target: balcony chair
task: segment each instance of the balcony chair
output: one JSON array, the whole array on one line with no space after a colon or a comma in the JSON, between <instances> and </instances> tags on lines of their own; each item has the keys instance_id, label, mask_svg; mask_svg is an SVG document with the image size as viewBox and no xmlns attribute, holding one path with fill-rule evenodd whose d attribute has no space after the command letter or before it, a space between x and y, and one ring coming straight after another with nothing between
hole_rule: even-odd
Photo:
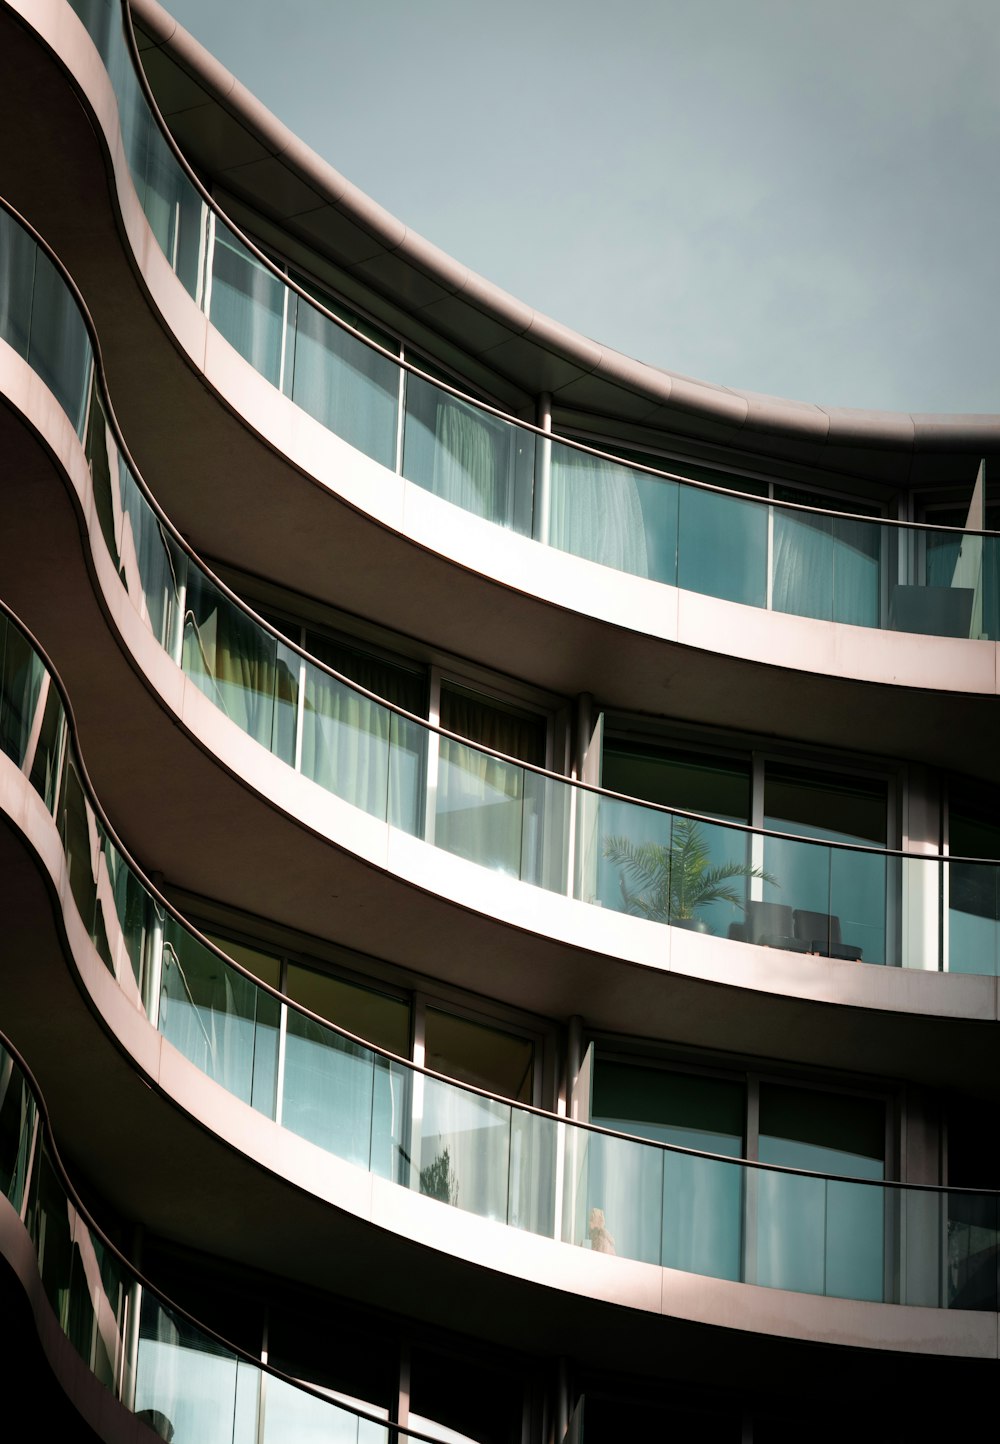
<instances>
[{"instance_id":1,"label":"balcony chair","mask_svg":"<svg viewBox=\"0 0 1000 1444\"><path fill-rule=\"evenodd\" d=\"M746 905L744 922L729 924L728 935L730 939L742 941L804 953L810 950L795 934L793 909L789 904L756 900L749 900Z\"/></svg>"},{"instance_id":2,"label":"balcony chair","mask_svg":"<svg viewBox=\"0 0 1000 1444\"><path fill-rule=\"evenodd\" d=\"M862 949L854 945L844 944L842 940L840 920L838 916L808 910L796 909L793 915L794 934L804 947L805 951L844 960L859 962L863 959Z\"/></svg>"}]
</instances>

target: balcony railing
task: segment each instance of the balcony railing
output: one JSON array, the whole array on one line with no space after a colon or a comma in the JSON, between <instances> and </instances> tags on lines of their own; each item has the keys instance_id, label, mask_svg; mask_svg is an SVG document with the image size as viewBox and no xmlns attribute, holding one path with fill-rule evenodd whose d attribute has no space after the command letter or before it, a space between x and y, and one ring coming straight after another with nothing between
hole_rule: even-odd
<instances>
[{"instance_id":1,"label":"balcony railing","mask_svg":"<svg viewBox=\"0 0 1000 1444\"><path fill-rule=\"evenodd\" d=\"M211 1332L152 1288L95 1224L69 1180L55 1147L40 1091L13 1046L0 1035L0 1194L19 1216L31 1240L43 1292L64 1336L96 1380L125 1408L160 1438L255 1444L261 1439L287 1444L313 1437L362 1444L432 1444L437 1437L390 1423L386 1412L354 1406L268 1366Z\"/></svg>"},{"instance_id":2,"label":"balcony railing","mask_svg":"<svg viewBox=\"0 0 1000 1444\"><path fill-rule=\"evenodd\" d=\"M62 691L36 646L12 617L1 615L0 743L6 756L30 781L59 827L75 907L96 950L138 1009L199 1070L249 1106L338 1158L396 1184L463 1210L563 1243L695 1273L816 1294L947 1308L996 1309L1000 1194L825 1175L645 1141L585 1123L572 1122L448 1079L350 1035L256 979L188 925L129 860L97 805L82 765Z\"/></svg>"},{"instance_id":3,"label":"balcony railing","mask_svg":"<svg viewBox=\"0 0 1000 1444\"><path fill-rule=\"evenodd\" d=\"M86 446L104 540L129 599L149 631L196 686L238 727L285 763L352 806L443 850L550 892L657 922L814 956L911 968L997 975L1000 970L1000 865L995 861L915 854L767 831L649 804L581 784L477 746L379 699L304 652L256 615L204 567L158 508L130 462L103 388L90 333L76 295L43 246L14 216L0 208L0 275L12 280L0 293L0 333L52 389Z\"/></svg>"},{"instance_id":4,"label":"balcony railing","mask_svg":"<svg viewBox=\"0 0 1000 1444\"><path fill-rule=\"evenodd\" d=\"M135 54L131 27L114 0L70 0L102 58L117 96L123 145L135 190L159 247L186 290L215 327L258 372L328 429L373 459L468 512L550 546L628 573L746 605L868 627L967 638L1000 638L1000 536L982 531L912 525L794 504L776 481L770 498L733 490L619 459L519 422L439 382L340 318L229 223L187 166L157 112Z\"/></svg>"}]
</instances>

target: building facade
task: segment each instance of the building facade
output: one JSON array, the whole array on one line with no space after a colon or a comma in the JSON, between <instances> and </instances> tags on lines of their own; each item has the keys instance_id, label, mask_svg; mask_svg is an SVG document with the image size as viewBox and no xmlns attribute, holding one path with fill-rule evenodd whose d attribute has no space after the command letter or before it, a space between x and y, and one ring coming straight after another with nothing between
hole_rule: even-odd
<instances>
[{"instance_id":1,"label":"building facade","mask_svg":"<svg viewBox=\"0 0 1000 1444\"><path fill-rule=\"evenodd\" d=\"M301 145L151 0L5 0L0 10L0 105L9 142L0 161L0 362L5 494L0 790L8 953L0 979L0 1235L12 1384L70 1437L248 1440L421 1438L496 1444L643 1439L935 1438L960 1408L985 1402L998 1355L997 1037L1000 912L995 731L1000 595L993 475L1000 418L844 413L694 383L610 352L532 311L412 235Z\"/></svg>"}]
</instances>

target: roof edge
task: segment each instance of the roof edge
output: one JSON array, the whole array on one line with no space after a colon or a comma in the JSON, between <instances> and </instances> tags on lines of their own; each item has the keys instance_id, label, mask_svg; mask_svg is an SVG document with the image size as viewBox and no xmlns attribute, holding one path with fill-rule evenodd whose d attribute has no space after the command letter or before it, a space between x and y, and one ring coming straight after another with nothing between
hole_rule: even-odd
<instances>
[{"instance_id":1,"label":"roof edge","mask_svg":"<svg viewBox=\"0 0 1000 1444\"><path fill-rule=\"evenodd\" d=\"M766 433L823 448L876 450L907 454L932 451L1000 451L1000 413L938 414L830 407L721 386L645 363L598 343L526 304L458 261L408 227L341 174L275 116L155 0L129 0L134 17L153 37L155 46L168 52L222 108L236 118L287 171L363 229L396 261L453 296L460 297L519 338L519 344L538 348L572 367L577 374L568 385L585 377L608 386L609 398L623 389L648 401L654 408L685 415L687 432L693 420L703 419L717 437L720 423L734 432Z\"/></svg>"}]
</instances>

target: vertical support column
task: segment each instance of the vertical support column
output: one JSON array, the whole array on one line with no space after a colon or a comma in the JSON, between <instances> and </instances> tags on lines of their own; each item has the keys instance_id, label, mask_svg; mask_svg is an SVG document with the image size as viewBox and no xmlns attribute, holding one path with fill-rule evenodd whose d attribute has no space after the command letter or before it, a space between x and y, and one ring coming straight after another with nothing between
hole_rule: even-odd
<instances>
[{"instance_id":1,"label":"vertical support column","mask_svg":"<svg viewBox=\"0 0 1000 1444\"><path fill-rule=\"evenodd\" d=\"M399 1382L395 1423L402 1429L408 1428L409 1423L411 1386L411 1361L410 1346L406 1340L400 1343L399 1366ZM399 1441L402 1437L397 1433L394 1438Z\"/></svg>"},{"instance_id":2,"label":"vertical support column","mask_svg":"<svg viewBox=\"0 0 1000 1444\"><path fill-rule=\"evenodd\" d=\"M147 1017L154 1028L158 1028L162 979L162 968L164 933L164 920L160 904L151 896L149 900L149 920L147 928L144 966L142 970L141 991L143 1006ZM153 871L150 878L157 890L162 890L163 874Z\"/></svg>"},{"instance_id":3,"label":"vertical support column","mask_svg":"<svg viewBox=\"0 0 1000 1444\"><path fill-rule=\"evenodd\" d=\"M544 392L539 395L537 405L537 424L546 435L536 438L536 448L535 468L536 486L533 534L535 539L545 544L549 542L551 522L551 442L550 437L552 429L552 397L550 392Z\"/></svg>"},{"instance_id":4,"label":"vertical support column","mask_svg":"<svg viewBox=\"0 0 1000 1444\"><path fill-rule=\"evenodd\" d=\"M188 559L186 555L178 549L174 554L176 569L174 575L175 594L173 607L169 612L170 636L164 640L166 648L171 658L178 667L182 667L183 660L184 627L187 608L186 601Z\"/></svg>"},{"instance_id":5,"label":"vertical support column","mask_svg":"<svg viewBox=\"0 0 1000 1444\"><path fill-rule=\"evenodd\" d=\"M566 1069L567 1073L566 1082L567 1114L572 1119L578 1119L580 1115L579 1081L583 1058L582 1036L583 1032L583 1017L578 1014L571 1017L568 1024Z\"/></svg>"},{"instance_id":6,"label":"vertical support column","mask_svg":"<svg viewBox=\"0 0 1000 1444\"><path fill-rule=\"evenodd\" d=\"M910 856L902 858L900 935L902 967L936 971L945 967L947 955L948 916L947 897L947 865L939 863L941 805L940 784L938 776L925 766L913 764L908 770L903 823L904 849Z\"/></svg>"},{"instance_id":7,"label":"vertical support column","mask_svg":"<svg viewBox=\"0 0 1000 1444\"><path fill-rule=\"evenodd\" d=\"M404 439L406 394L408 373L404 366L398 367L397 416L394 459L394 470L397 475L402 475L403 471ZM405 359L405 348L401 348L401 359Z\"/></svg>"},{"instance_id":8,"label":"vertical support column","mask_svg":"<svg viewBox=\"0 0 1000 1444\"><path fill-rule=\"evenodd\" d=\"M126 1302L122 1366L119 1382L119 1396L123 1405L131 1411L135 1412L142 1298L142 1285L137 1281L130 1286ZM134 1266L139 1270L142 1266L143 1229L141 1224L136 1224L133 1234L131 1255Z\"/></svg>"},{"instance_id":9,"label":"vertical support column","mask_svg":"<svg viewBox=\"0 0 1000 1444\"><path fill-rule=\"evenodd\" d=\"M899 1189L898 1218L896 1222L898 1245L898 1302L939 1308L947 1304L947 1215L948 1194ZM902 1150L899 1175L905 1182L934 1186L942 1182L945 1169L945 1148L944 1127L938 1100L918 1088L907 1088L904 1098L901 1137Z\"/></svg>"}]
</instances>

